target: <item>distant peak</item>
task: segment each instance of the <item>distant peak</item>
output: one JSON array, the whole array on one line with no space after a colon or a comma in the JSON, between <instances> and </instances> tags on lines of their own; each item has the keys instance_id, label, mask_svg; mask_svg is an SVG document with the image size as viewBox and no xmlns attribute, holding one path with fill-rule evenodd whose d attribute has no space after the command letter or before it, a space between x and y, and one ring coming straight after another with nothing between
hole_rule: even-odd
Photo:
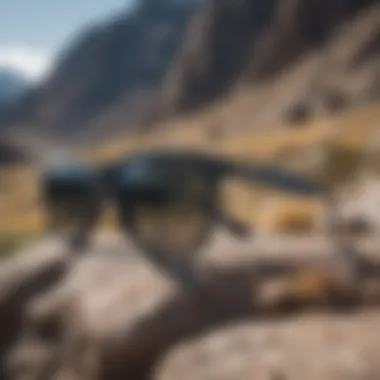
<instances>
[{"instance_id":1,"label":"distant peak","mask_svg":"<svg viewBox=\"0 0 380 380\"><path fill-rule=\"evenodd\" d=\"M20 73L19 75L22 75L30 81L34 82L38 82L44 78L50 70L51 66L51 59L49 55L33 49L15 46L11 46L0 49L0 70L5 69Z\"/></svg>"}]
</instances>

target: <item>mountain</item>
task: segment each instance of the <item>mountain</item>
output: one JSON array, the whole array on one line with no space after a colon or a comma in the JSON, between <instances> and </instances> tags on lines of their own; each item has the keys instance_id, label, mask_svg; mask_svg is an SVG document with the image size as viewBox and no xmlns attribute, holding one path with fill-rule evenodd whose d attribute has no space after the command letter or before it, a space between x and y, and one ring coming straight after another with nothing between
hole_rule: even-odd
<instances>
[{"instance_id":1,"label":"mountain","mask_svg":"<svg viewBox=\"0 0 380 380\"><path fill-rule=\"evenodd\" d=\"M31 162L32 158L28 151L10 141L6 139L0 139L0 169L2 165L18 163L26 163Z\"/></svg>"},{"instance_id":2,"label":"mountain","mask_svg":"<svg viewBox=\"0 0 380 380\"><path fill-rule=\"evenodd\" d=\"M188 21L199 7L201 1L157 0L141 0L133 10L119 15L114 19L95 26L84 32L60 54L56 69L43 85L12 109L3 119L3 125L27 124L43 135L63 139L87 137L96 133L95 121L118 106L122 113L118 121L121 128L128 128L137 112L141 110L150 91L158 85L166 72L184 36ZM106 128L108 133L112 133L112 127L116 129L115 122Z\"/></svg>"},{"instance_id":3,"label":"mountain","mask_svg":"<svg viewBox=\"0 0 380 380\"><path fill-rule=\"evenodd\" d=\"M0 116L19 99L31 88L31 82L23 74L16 70L6 67L0 69ZM0 166L4 164L19 162L24 162L29 160L27 152L20 148L12 141L4 136L0 133ZM1 132L1 125L0 128L0 132Z\"/></svg>"},{"instance_id":4,"label":"mountain","mask_svg":"<svg viewBox=\"0 0 380 380\"><path fill-rule=\"evenodd\" d=\"M234 128L243 123L249 127L285 121L292 123L320 115L333 113L380 99L380 0L141 0L133 10L87 30L62 52L55 70L47 81L27 95L0 117L0 125L12 130L19 129L60 141L84 141L155 125L159 121L204 107L226 96L234 96L235 92L248 91L250 98Z\"/></svg>"},{"instance_id":5,"label":"mountain","mask_svg":"<svg viewBox=\"0 0 380 380\"><path fill-rule=\"evenodd\" d=\"M30 86L29 80L23 75L17 71L13 69L9 68L0 68L0 107L4 107L8 104L12 102L17 100L23 93L25 93Z\"/></svg>"},{"instance_id":6,"label":"mountain","mask_svg":"<svg viewBox=\"0 0 380 380\"><path fill-rule=\"evenodd\" d=\"M295 119L315 115L323 108L333 111L380 98L380 0L375 0L211 0L196 16L190 26L185 40L166 78L157 98L157 116L161 117L191 111L239 88L249 88L255 95L250 106L253 122L275 121L285 118ZM265 109L266 117L260 117Z\"/></svg>"}]
</instances>

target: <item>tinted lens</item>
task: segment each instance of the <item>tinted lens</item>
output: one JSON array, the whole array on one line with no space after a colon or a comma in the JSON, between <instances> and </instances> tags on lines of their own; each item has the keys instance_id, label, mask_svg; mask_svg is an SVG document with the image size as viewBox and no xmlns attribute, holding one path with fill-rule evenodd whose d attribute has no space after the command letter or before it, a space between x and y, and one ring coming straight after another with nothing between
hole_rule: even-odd
<instances>
[{"instance_id":1,"label":"tinted lens","mask_svg":"<svg viewBox=\"0 0 380 380\"><path fill-rule=\"evenodd\" d=\"M87 203L89 200L88 196L81 199L72 197L66 197L62 196L60 197L56 197L47 203L47 214L50 225L49 227L56 229L61 229L65 228L76 227L80 225L85 220L87 212L90 211Z\"/></svg>"},{"instance_id":2,"label":"tinted lens","mask_svg":"<svg viewBox=\"0 0 380 380\"><path fill-rule=\"evenodd\" d=\"M170 252L174 253L192 250L204 240L212 223L210 209L210 200L212 196L209 182L201 171L187 168L180 165L168 165L155 162L146 171L126 171L117 191L119 214L123 227L127 229L140 246L144 249Z\"/></svg>"},{"instance_id":3,"label":"tinted lens","mask_svg":"<svg viewBox=\"0 0 380 380\"><path fill-rule=\"evenodd\" d=\"M96 181L85 177L80 178L73 176L67 176L64 178L47 178L44 184L43 195L43 201L45 206L48 228L52 230L65 231L75 230L79 228L95 217L99 210L99 195Z\"/></svg>"},{"instance_id":4,"label":"tinted lens","mask_svg":"<svg viewBox=\"0 0 380 380\"><path fill-rule=\"evenodd\" d=\"M186 203L174 202L161 204L145 203L141 203L135 206L134 211L134 232L136 239L146 247L163 251L172 251L173 253L181 251L186 251L197 245L202 240L210 222L207 213L198 205Z\"/></svg>"},{"instance_id":5,"label":"tinted lens","mask_svg":"<svg viewBox=\"0 0 380 380\"><path fill-rule=\"evenodd\" d=\"M191 250L201 243L208 233L209 228L212 223L210 209L207 203L201 198L188 196L186 192L161 188L151 189L139 189L141 191L125 192L119 200L118 206L120 219L123 226L126 229L132 234L134 239L143 249L164 251L169 252L187 251Z\"/></svg>"}]
</instances>

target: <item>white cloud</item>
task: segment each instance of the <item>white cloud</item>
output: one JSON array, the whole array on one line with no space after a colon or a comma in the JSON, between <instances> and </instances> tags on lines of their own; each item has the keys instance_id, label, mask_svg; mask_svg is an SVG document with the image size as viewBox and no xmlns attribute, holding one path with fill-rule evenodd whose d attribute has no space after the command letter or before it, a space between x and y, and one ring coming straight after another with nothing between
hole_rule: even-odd
<instances>
[{"instance_id":1,"label":"white cloud","mask_svg":"<svg viewBox=\"0 0 380 380\"><path fill-rule=\"evenodd\" d=\"M0 47L0 67L9 67L20 71L29 78L34 81L38 81L48 74L51 68L52 60L49 54L31 49L19 47Z\"/></svg>"}]
</instances>

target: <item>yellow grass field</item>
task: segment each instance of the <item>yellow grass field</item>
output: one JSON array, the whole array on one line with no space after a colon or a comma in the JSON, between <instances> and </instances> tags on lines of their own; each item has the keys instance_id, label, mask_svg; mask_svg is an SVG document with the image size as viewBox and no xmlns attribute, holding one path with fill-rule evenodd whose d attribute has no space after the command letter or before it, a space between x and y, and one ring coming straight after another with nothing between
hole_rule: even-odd
<instances>
[{"instance_id":1,"label":"yellow grass field","mask_svg":"<svg viewBox=\"0 0 380 380\"><path fill-rule=\"evenodd\" d=\"M282 164L294 161L301 163L303 155L310 153L313 148L322 147L331 135L343 145L362 150L380 129L380 105L374 105L368 107L351 111L336 117L316 120L302 126L282 128L282 126L268 128L268 132L235 132L232 127L229 133L216 138L210 137L210 129L215 127L215 120L221 120L216 111L196 115L170 123L158 132L141 134L120 139L103 146L95 146L78 152L78 156L93 162L105 162L125 154L152 147L172 147L195 148L239 158L249 159L257 158ZM250 188L243 184L231 184L226 185L226 206L233 214L250 223L257 228L268 231L307 230L320 220L323 212L321 199L300 199L262 189ZM43 228L43 216L38 203L37 183L38 175L32 167L13 166L0 169L0 233L29 233L38 234ZM100 228L113 228L112 210L109 210L100 224Z\"/></svg>"}]
</instances>

